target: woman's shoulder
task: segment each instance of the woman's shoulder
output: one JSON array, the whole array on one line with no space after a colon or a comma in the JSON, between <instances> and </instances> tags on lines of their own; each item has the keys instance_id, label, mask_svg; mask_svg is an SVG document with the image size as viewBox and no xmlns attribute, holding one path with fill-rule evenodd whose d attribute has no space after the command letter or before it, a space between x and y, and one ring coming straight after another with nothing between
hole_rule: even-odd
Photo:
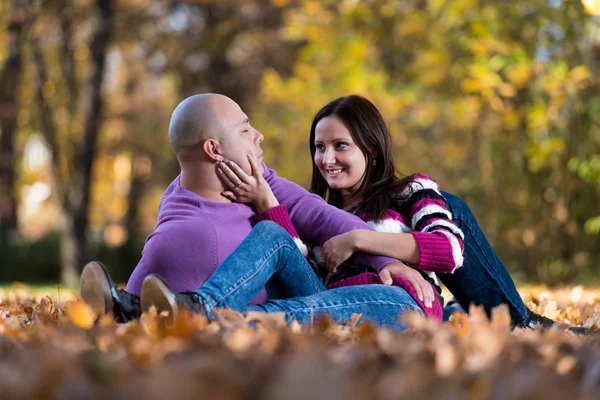
<instances>
[{"instance_id":1,"label":"woman's shoulder","mask_svg":"<svg viewBox=\"0 0 600 400\"><path fill-rule=\"evenodd\" d=\"M432 190L439 193L439 188L438 184L434 179L427 175L421 172L417 172L409 176L408 182L406 186L402 189L400 194L403 196L410 196L420 191L427 190Z\"/></svg>"}]
</instances>

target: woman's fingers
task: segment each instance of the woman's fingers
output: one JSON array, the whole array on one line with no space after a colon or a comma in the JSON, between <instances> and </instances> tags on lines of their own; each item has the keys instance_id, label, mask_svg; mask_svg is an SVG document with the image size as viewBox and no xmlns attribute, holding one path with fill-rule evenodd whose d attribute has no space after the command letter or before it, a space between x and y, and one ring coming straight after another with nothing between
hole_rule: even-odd
<instances>
[{"instance_id":1,"label":"woman's fingers","mask_svg":"<svg viewBox=\"0 0 600 400\"><path fill-rule=\"evenodd\" d=\"M384 284L389 286L392 285L393 282L391 272L387 269L385 268L380 271L379 275L381 279Z\"/></svg>"},{"instance_id":2,"label":"woman's fingers","mask_svg":"<svg viewBox=\"0 0 600 400\"><path fill-rule=\"evenodd\" d=\"M415 290L416 293L418 298L421 302L424 302L423 289L421 286L421 282L414 278L411 278L410 281L411 284Z\"/></svg>"},{"instance_id":3,"label":"woman's fingers","mask_svg":"<svg viewBox=\"0 0 600 400\"><path fill-rule=\"evenodd\" d=\"M331 265L329 259L328 253L325 251L323 251L321 255L322 261L325 265L326 267L329 271L334 272L334 271L335 270L331 269Z\"/></svg>"},{"instance_id":4,"label":"woman's fingers","mask_svg":"<svg viewBox=\"0 0 600 400\"><path fill-rule=\"evenodd\" d=\"M420 294L418 294L420 300L424 303L426 307L431 308L433 301L433 289L430 283L425 279L419 275L415 277L415 283L419 288Z\"/></svg>"},{"instance_id":5,"label":"woman's fingers","mask_svg":"<svg viewBox=\"0 0 600 400\"><path fill-rule=\"evenodd\" d=\"M431 308L433 304L434 300L434 296L433 287L432 288L431 284L427 283L427 287L425 293L425 303L428 308Z\"/></svg>"},{"instance_id":6,"label":"woman's fingers","mask_svg":"<svg viewBox=\"0 0 600 400\"><path fill-rule=\"evenodd\" d=\"M228 188L233 190L237 185L233 183L233 182L221 167L219 166L217 169L217 171L220 177L223 182Z\"/></svg>"},{"instance_id":7,"label":"woman's fingers","mask_svg":"<svg viewBox=\"0 0 600 400\"><path fill-rule=\"evenodd\" d=\"M234 161L230 161L226 163L221 163L224 171L231 180L239 185L239 181L247 184L251 182L250 178Z\"/></svg>"},{"instance_id":8,"label":"woman's fingers","mask_svg":"<svg viewBox=\"0 0 600 400\"><path fill-rule=\"evenodd\" d=\"M258 180L261 178L260 169L257 162L254 157L250 154L248 154L247 158L248 158L251 168L251 172L252 176Z\"/></svg>"},{"instance_id":9,"label":"woman's fingers","mask_svg":"<svg viewBox=\"0 0 600 400\"><path fill-rule=\"evenodd\" d=\"M337 265L334 265L330 256L329 253L324 251L322 254L322 260L324 263L327 269L331 272L337 272Z\"/></svg>"},{"instance_id":10,"label":"woman's fingers","mask_svg":"<svg viewBox=\"0 0 600 400\"><path fill-rule=\"evenodd\" d=\"M220 194L230 200L234 201L238 201L238 199L235 193L231 191L225 191Z\"/></svg>"}]
</instances>

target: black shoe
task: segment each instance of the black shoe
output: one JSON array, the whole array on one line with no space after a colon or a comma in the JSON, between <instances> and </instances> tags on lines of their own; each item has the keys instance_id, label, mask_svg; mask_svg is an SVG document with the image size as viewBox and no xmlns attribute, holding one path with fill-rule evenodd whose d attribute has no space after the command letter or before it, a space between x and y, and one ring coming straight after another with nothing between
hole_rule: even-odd
<instances>
[{"instance_id":1,"label":"black shoe","mask_svg":"<svg viewBox=\"0 0 600 400\"><path fill-rule=\"evenodd\" d=\"M554 326L557 322L551 319L538 314L531 311L529 311L529 315L527 320L523 323L515 325L518 327L532 329L532 330L539 326L543 328L550 328ZM586 336L592 333L590 329L584 327L578 326L574 326L567 328L567 330L582 336Z\"/></svg>"},{"instance_id":2,"label":"black shoe","mask_svg":"<svg viewBox=\"0 0 600 400\"><path fill-rule=\"evenodd\" d=\"M117 322L127 322L141 315L139 297L116 287L103 263L92 261L85 265L81 275L80 294L85 303L92 308L93 312L98 312L102 314L113 314Z\"/></svg>"},{"instance_id":3,"label":"black shoe","mask_svg":"<svg viewBox=\"0 0 600 400\"><path fill-rule=\"evenodd\" d=\"M165 319L167 324L171 324L178 316L181 311L180 306L182 305L192 312L202 315L208 318L202 299L194 292L175 293L162 277L156 274L151 274L144 279L142 286L140 298L141 298L141 307L143 311L148 311L151 306L155 306L159 315L164 311L169 312Z\"/></svg>"}]
</instances>

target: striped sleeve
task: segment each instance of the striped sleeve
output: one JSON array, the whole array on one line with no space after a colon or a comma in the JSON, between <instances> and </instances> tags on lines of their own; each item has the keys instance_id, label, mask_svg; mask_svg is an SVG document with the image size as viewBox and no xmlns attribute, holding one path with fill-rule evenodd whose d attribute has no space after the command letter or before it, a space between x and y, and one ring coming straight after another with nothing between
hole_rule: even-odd
<instances>
[{"instance_id":1,"label":"striped sleeve","mask_svg":"<svg viewBox=\"0 0 600 400\"><path fill-rule=\"evenodd\" d=\"M410 196L403 205L401 210L404 215L408 215L411 224L412 232L420 252L420 260L416 267L422 270L427 271L446 273L452 273L463 264L464 237L463 233L453 220L453 215L446 207L446 201L441 194L435 181L424 174L418 173L414 175L414 180L406 190Z\"/></svg>"},{"instance_id":2,"label":"striped sleeve","mask_svg":"<svg viewBox=\"0 0 600 400\"><path fill-rule=\"evenodd\" d=\"M284 205L278 205L262 213L258 214L254 217L255 222L267 220L273 221L282 227L291 235L304 257L308 257L308 250L306 245L299 237L293 225L286 206Z\"/></svg>"}]
</instances>

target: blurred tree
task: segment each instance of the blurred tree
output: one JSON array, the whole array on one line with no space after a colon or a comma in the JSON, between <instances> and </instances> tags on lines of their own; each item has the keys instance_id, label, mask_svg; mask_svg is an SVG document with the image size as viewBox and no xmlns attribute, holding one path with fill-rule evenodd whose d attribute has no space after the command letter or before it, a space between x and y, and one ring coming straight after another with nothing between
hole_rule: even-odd
<instances>
[{"instance_id":1,"label":"blurred tree","mask_svg":"<svg viewBox=\"0 0 600 400\"><path fill-rule=\"evenodd\" d=\"M15 196L16 174L16 158L14 140L17 118L20 107L17 96L22 66L24 40L27 33L30 12L28 1L24 0L14 0L8 4L0 5L0 13L6 13L7 17L8 49L8 54L0 68L0 238L13 243L12 237L16 235L17 229L17 201Z\"/></svg>"},{"instance_id":2,"label":"blurred tree","mask_svg":"<svg viewBox=\"0 0 600 400\"><path fill-rule=\"evenodd\" d=\"M114 0L95 0L89 11L89 47L85 46L86 76L81 86L77 84L78 78L75 66L75 44L71 21L75 10L71 4L49 1L41 3L36 31L30 41L36 78L35 91L39 127L51 150L55 194L58 198L62 209L61 217L63 237L61 244L61 279L67 286L76 286L79 270L88 260L88 244L87 240L88 216L90 203L92 168L97 151L97 140L104 106L101 92L105 69L106 54L113 27ZM59 54L56 60L60 68L65 87L64 104L50 104L56 90L56 84L48 77L49 65L42 48L44 40L55 26L48 22L48 15L58 17ZM63 126L57 126L56 121L61 121Z\"/></svg>"},{"instance_id":3,"label":"blurred tree","mask_svg":"<svg viewBox=\"0 0 600 400\"><path fill-rule=\"evenodd\" d=\"M101 241L113 247L137 241L152 224L142 200L151 202L154 218L159 193L178 171L176 160L169 147L166 133L170 112L181 98L195 93L211 91L227 94L243 105L251 102L258 91L263 70L270 66L285 75L293 66L295 46L277 36L283 22L283 9L269 7L269 1L258 0L241 4L231 1L177 1L163 2L148 0L133 2L95 1L79 3L46 0L35 2L36 19L29 40L30 57L33 70L24 86L28 106L36 109L37 121L31 126L25 117L23 132L28 135L38 129L43 135L51 154L52 190L61 210L59 229L63 232L62 249L62 280L70 285L75 284L77 273ZM127 263L135 264L136 260L128 258ZM33 82L34 92L28 89Z\"/></svg>"},{"instance_id":4,"label":"blurred tree","mask_svg":"<svg viewBox=\"0 0 600 400\"><path fill-rule=\"evenodd\" d=\"M171 109L185 96L210 91L229 95L251 114L253 124L269 137L264 144L266 162L286 177L308 186L310 163L307 141L311 118L318 108L337 96L358 93L368 96L382 111L391 128L397 162L402 172L424 171L437 179L442 187L466 197L504 260L514 269L548 282L565 281L598 261L600 250L596 233L600 231L597 205L600 195L600 138L598 80L600 54L598 21L588 15L580 2L533 0L529 2L490 2L478 0L364 0L292 0L185 0L87 1L33 0L32 28L20 27L26 56L20 80L3 78L0 92L14 96L0 97L4 104L22 102L19 114L1 113L3 124L16 116L16 129L1 128L4 154L17 154L15 163L2 163L2 183L14 181L8 171L18 176L17 187L1 193L24 193L41 181L50 184L61 211L58 226L63 232L63 279L74 283L77 270L89 257L108 251L124 271L133 268L140 251L131 247L129 257L117 252L120 246L130 246L154 227L159 196L179 170L166 135ZM41 131L51 154L51 170L30 170L21 156ZM10 45L18 36L7 21L0 28L0 43ZM4 72L9 64L9 52L0 53ZM39 212L38 218L52 219L51 212ZM5 130L16 134L13 144L5 134Z\"/></svg>"}]
</instances>

